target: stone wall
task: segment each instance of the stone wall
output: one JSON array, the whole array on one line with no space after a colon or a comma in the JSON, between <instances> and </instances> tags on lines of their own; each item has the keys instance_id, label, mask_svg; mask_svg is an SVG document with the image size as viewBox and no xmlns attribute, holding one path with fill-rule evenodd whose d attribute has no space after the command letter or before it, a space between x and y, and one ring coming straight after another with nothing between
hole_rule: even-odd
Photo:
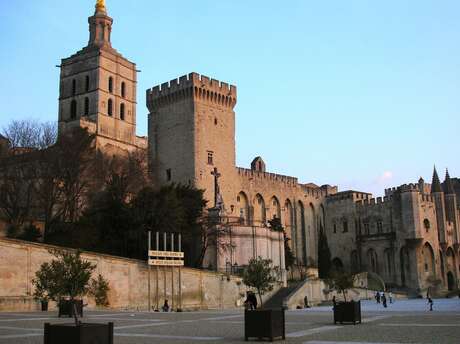
<instances>
[{"instance_id":1,"label":"stone wall","mask_svg":"<svg viewBox=\"0 0 460 344\"><path fill-rule=\"evenodd\" d=\"M56 247L40 244L28 243L22 241L0 238L0 311L23 311L36 310L38 306L31 296L33 292L32 279L42 263L52 259L49 249ZM120 309L133 309L146 310L148 306L148 268L145 262L141 261L99 254L83 252L83 258L98 265L94 275L101 274L109 281L110 288L109 295L110 307ZM240 278L223 274L187 268L181 268L182 304L182 309L208 309L233 308L240 304L246 289ZM152 267L150 275L151 291L151 303L154 307L158 302L161 306L166 298L174 308L180 306L178 286L179 282L178 268L174 268L174 285L172 281L172 273L171 268L156 268ZM95 306L92 298L84 298L90 308Z\"/></svg>"}]
</instances>

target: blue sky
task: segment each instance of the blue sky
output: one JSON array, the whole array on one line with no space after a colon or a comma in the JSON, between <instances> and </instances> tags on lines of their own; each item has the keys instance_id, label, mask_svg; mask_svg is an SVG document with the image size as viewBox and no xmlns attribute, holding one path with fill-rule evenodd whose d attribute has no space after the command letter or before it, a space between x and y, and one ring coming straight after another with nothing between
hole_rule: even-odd
<instances>
[{"instance_id":1,"label":"blue sky","mask_svg":"<svg viewBox=\"0 0 460 344\"><path fill-rule=\"evenodd\" d=\"M145 106L145 89L193 71L237 85L238 89L237 120L237 164L246 168L255 156L262 155L269 171L298 177L300 182L338 185L341 190L353 188L382 195L384 188L415 181L421 176L430 181L434 163L442 176L447 166L454 177L460 175L459 142L460 122L460 5L459 1L392 0L382 1L277 1L239 0L227 1L205 0L200 1L106 0L109 13L114 19L112 45L143 70L138 76L138 135L147 134L147 110ZM60 0L0 0L0 103L0 127L16 118L32 118L51 121L57 119L58 80L60 58L67 57L86 45L88 38L87 17L93 14L95 0L64 1Z\"/></svg>"}]
</instances>

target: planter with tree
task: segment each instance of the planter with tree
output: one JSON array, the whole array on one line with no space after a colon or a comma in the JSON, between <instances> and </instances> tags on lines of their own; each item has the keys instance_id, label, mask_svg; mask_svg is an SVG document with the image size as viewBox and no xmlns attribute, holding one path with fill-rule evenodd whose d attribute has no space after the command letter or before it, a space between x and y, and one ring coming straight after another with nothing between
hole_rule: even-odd
<instances>
[{"instance_id":1,"label":"planter with tree","mask_svg":"<svg viewBox=\"0 0 460 344\"><path fill-rule=\"evenodd\" d=\"M69 311L75 320L74 323L66 324L52 324L46 323L44 327L44 344L59 344L63 343L74 344L113 344L113 323L103 324L95 324L83 323L79 321L78 302L82 307L82 297L88 294L90 285L91 274L95 270L96 266L82 259L80 252L71 252L55 250L51 252L55 257L51 262L42 264L33 281L35 288L35 297L45 296L50 299L58 303L59 307L65 304L68 309L60 311L60 314ZM67 302L63 303L59 302L67 298Z\"/></svg>"},{"instance_id":2,"label":"planter with tree","mask_svg":"<svg viewBox=\"0 0 460 344\"><path fill-rule=\"evenodd\" d=\"M334 312L334 323L340 322L340 324L349 322L354 324L361 323L361 305L360 301L347 301L347 290L353 288L354 284L354 276L350 274L343 272L333 272L331 278L326 281L332 289L343 295L344 301L335 302L333 310Z\"/></svg>"},{"instance_id":3,"label":"planter with tree","mask_svg":"<svg viewBox=\"0 0 460 344\"><path fill-rule=\"evenodd\" d=\"M255 259L251 259L248 266L243 273L243 281L247 286L255 289L259 297L261 308L253 310L245 309L245 340L255 337L260 339L267 338L272 341L276 338L280 338L285 339L285 322L284 309L264 309L262 306L262 295L272 290L274 284L277 280L276 276L276 268L273 268L271 260L259 257Z\"/></svg>"}]
</instances>

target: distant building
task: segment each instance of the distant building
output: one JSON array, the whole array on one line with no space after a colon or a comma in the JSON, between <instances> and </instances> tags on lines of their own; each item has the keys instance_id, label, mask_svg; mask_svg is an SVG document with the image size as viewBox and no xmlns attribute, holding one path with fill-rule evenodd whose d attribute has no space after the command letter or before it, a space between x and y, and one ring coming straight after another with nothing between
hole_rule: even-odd
<instances>
[{"instance_id":1,"label":"distant building","mask_svg":"<svg viewBox=\"0 0 460 344\"><path fill-rule=\"evenodd\" d=\"M441 184L435 168L432 184L426 184L421 177L418 184L410 184L385 190L385 197L374 199L371 194L353 191L340 192L327 198L327 211L326 232L335 267L350 270L354 272L369 271L380 275L389 287L396 286L422 291L436 287L451 290L457 289L460 272L460 236L459 225L460 213L457 200L460 196L458 179L451 179L447 171L444 183Z\"/></svg>"}]
</instances>

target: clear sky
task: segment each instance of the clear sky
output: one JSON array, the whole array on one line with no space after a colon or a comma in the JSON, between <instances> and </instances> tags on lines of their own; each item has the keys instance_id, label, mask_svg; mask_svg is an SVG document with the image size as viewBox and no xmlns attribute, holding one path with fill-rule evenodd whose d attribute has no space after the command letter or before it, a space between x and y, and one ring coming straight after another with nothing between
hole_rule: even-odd
<instances>
[{"instance_id":1,"label":"clear sky","mask_svg":"<svg viewBox=\"0 0 460 344\"><path fill-rule=\"evenodd\" d=\"M106 0L109 15L114 18L112 41L114 47L138 66L138 135L145 135L147 131L145 89L194 71L238 86L237 122L237 164L246 168L255 156L262 155L269 171L298 177L300 182L338 185L341 190L354 189L382 194L385 187L416 181L421 176L430 181L434 163L442 176L448 166L452 176L460 176L460 19L460 0L312 1L233 0L229 1L203 0ZM64 1L60 0L0 0L0 128L13 119L28 118L52 121L57 119L57 106L60 58L67 57L86 45L88 38L87 17L93 14L95 0Z\"/></svg>"}]
</instances>

